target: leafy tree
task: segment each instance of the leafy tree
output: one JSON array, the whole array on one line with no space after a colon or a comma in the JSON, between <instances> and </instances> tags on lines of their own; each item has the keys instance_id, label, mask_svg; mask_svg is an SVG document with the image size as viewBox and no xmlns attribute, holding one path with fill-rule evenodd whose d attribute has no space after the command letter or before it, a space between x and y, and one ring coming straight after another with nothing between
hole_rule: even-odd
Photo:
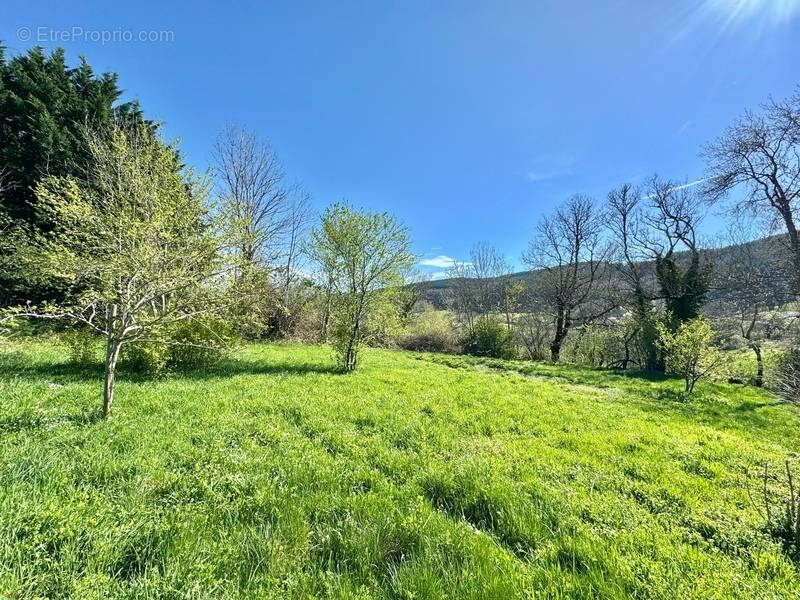
<instances>
[{"instance_id":1,"label":"leafy tree","mask_svg":"<svg viewBox=\"0 0 800 600\"><path fill-rule=\"evenodd\" d=\"M665 354L667 367L669 371L680 375L684 378L686 394L691 394L696 384L700 379L709 375L718 368L721 358L719 351L712 345L713 332L709 322L705 317L701 316L680 324L675 332L663 323L659 323L659 342Z\"/></svg>"},{"instance_id":2,"label":"leafy tree","mask_svg":"<svg viewBox=\"0 0 800 600\"><path fill-rule=\"evenodd\" d=\"M214 281L220 276L219 245L206 218L206 189L188 172L185 178L176 167L176 153L140 127L132 128L115 127L109 134L87 133L87 144L92 157L86 183L71 177L48 177L36 187L40 207L45 207L58 235L39 235L19 254L27 272L34 276L43 269L79 290L74 303L25 308L19 314L35 317L62 319L89 328L105 338L105 380L102 407L103 416L109 416L113 405L117 363L124 344L158 338L163 329L214 310Z\"/></svg>"},{"instance_id":3,"label":"leafy tree","mask_svg":"<svg viewBox=\"0 0 800 600\"><path fill-rule=\"evenodd\" d=\"M330 285L333 323L332 331L335 347L344 370L352 371L357 367L359 351L364 339L368 318L379 302L384 289L402 284L404 273L413 265L415 258L411 252L407 228L399 224L396 218L386 213L376 213L356 210L347 203L337 203L327 209L319 226L312 231L311 253L319 267L323 281Z\"/></svg>"},{"instance_id":4,"label":"leafy tree","mask_svg":"<svg viewBox=\"0 0 800 600\"><path fill-rule=\"evenodd\" d=\"M36 206L44 200L36 194L36 188L45 176L83 178L91 160L91 151L82 130L87 126L98 132L106 131L114 121L145 124L137 102L117 104L121 94L115 74L106 73L98 77L84 58L75 69L67 66L63 49L57 49L48 55L40 46L10 60L6 58L4 48L0 45L0 159L6 183L0 195L0 209L28 234L34 235L51 230L54 225L48 220L51 215ZM24 273L14 270L11 263L0 274L0 304L27 300L64 299L64 291L48 280L28 281Z\"/></svg>"},{"instance_id":5,"label":"leafy tree","mask_svg":"<svg viewBox=\"0 0 800 600\"><path fill-rule=\"evenodd\" d=\"M512 359L516 357L516 346L513 334L509 329L489 316L482 316L476 320L472 331L469 335L464 345L465 352L472 355L506 359Z\"/></svg>"}]
</instances>

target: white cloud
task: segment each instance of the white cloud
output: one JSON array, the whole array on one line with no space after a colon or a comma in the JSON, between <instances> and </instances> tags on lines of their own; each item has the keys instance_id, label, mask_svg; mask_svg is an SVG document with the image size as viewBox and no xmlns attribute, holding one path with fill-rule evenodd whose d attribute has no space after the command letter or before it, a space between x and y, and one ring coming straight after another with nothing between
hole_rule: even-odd
<instances>
[{"instance_id":1,"label":"white cloud","mask_svg":"<svg viewBox=\"0 0 800 600\"><path fill-rule=\"evenodd\" d=\"M678 135L685 133L689 128L692 124L694 122L690 119L688 120L687 120L678 128L677 133Z\"/></svg>"},{"instance_id":2,"label":"white cloud","mask_svg":"<svg viewBox=\"0 0 800 600\"><path fill-rule=\"evenodd\" d=\"M451 267L455 265L457 261L451 257L444 255L440 255L435 257L423 259L418 263L422 266L434 267L442 269L446 269Z\"/></svg>"},{"instance_id":3,"label":"white cloud","mask_svg":"<svg viewBox=\"0 0 800 600\"><path fill-rule=\"evenodd\" d=\"M668 191L675 191L695 186L707 181L708 178L702 178L692 181L671 187ZM649 199L653 197L653 194L648 194L644 196L645 199Z\"/></svg>"}]
</instances>

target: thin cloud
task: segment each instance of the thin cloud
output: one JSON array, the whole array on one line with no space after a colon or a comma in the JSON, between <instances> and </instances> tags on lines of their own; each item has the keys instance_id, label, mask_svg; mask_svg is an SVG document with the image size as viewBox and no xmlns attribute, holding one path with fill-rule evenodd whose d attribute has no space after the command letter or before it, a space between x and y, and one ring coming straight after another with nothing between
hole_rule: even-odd
<instances>
[{"instance_id":1,"label":"thin cloud","mask_svg":"<svg viewBox=\"0 0 800 600\"><path fill-rule=\"evenodd\" d=\"M707 178L702 178L697 180L696 180L682 184L671 187L668 191L675 191L684 189L692 187L703 183L709 179ZM649 199L653 197L653 194L648 194L644 196L645 199Z\"/></svg>"},{"instance_id":2,"label":"thin cloud","mask_svg":"<svg viewBox=\"0 0 800 600\"><path fill-rule=\"evenodd\" d=\"M529 181L536 182L572 175L574 172L573 168L576 162L574 156L564 153L558 153L541 157L533 161L533 165L526 171L526 175Z\"/></svg>"},{"instance_id":3,"label":"thin cloud","mask_svg":"<svg viewBox=\"0 0 800 600\"><path fill-rule=\"evenodd\" d=\"M431 267L441 269L448 269L458 265L459 266L467 265L471 263L455 260L457 259L444 255L440 255L434 257L422 259L419 263L420 266Z\"/></svg>"},{"instance_id":4,"label":"thin cloud","mask_svg":"<svg viewBox=\"0 0 800 600\"><path fill-rule=\"evenodd\" d=\"M677 133L679 135L685 133L689 128L692 124L694 122L690 119L688 120L687 120L678 128Z\"/></svg>"},{"instance_id":5,"label":"thin cloud","mask_svg":"<svg viewBox=\"0 0 800 600\"><path fill-rule=\"evenodd\" d=\"M424 259L419 262L420 265L423 266L433 267L443 269L449 268L455 265L456 261L451 257L444 255L440 255L438 256Z\"/></svg>"}]
</instances>

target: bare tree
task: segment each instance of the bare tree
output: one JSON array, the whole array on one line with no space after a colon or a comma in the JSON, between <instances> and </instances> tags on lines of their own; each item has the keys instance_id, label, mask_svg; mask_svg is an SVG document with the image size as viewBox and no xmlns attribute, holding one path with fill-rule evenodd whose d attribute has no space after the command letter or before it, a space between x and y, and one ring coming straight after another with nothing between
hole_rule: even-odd
<instances>
[{"instance_id":1,"label":"bare tree","mask_svg":"<svg viewBox=\"0 0 800 600\"><path fill-rule=\"evenodd\" d=\"M283 248L285 234L291 226L293 188L286 183L285 172L272 146L267 142L260 142L252 132L229 125L218 135L213 151L214 173L218 182L222 210L233 233L233 245L239 256L243 268L274 267L279 261Z\"/></svg>"},{"instance_id":2,"label":"bare tree","mask_svg":"<svg viewBox=\"0 0 800 600\"><path fill-rule=\"evenodd\" d=\"M633 314L636 327L624 337L625 357L622 363L626 368L630 360L630 341L635 335L640 339L643 357L644 368L648 370L658 370L662 362L659 357L657 342L658 335L654 318L652 303L655 297L646 266L655 256L648 243L647 225L644 217L645 207L640 190L629 184L624 184L608 193L607 205L607 222L613 237L613 258L614 270L619 276L618 285L628 307Z\"/></svg>"},{"instance_id":3,"label":"bare tree","mask_svg":"<svg viewBox=\"0 0 800 600\"><path fill-rule=\"evenodd\" d=\"M543 270L538 285L543 303L552 313L554 319L553 336L550 346L551 361L559 361L562 344L576 322L586 323L611 309L607 307L599 311L587 309L602 269L606 264L608 249L603 238L603 219L593 200L583 195L574 195L551 215L543 218L538 224L536 237L531 243L522 260L533 269Z\"/></svg>"},{"instance_id":4,"label":"bare tree","mask_svg":"<svg viewBox=\"0 0 800 600\"><path fill-rule=\"evenodd\" d=\"M474 270L469 262L463 262L455 261L448 270L448 277L451 283L448 290L448 303L453 311L460 317L462 324L466 326L468 332L472 333L477 310L475 296Z\"/></svg>"},{"instance_id":5,"label":"bare tree","mask_svg":"<svg viewBox=\"0 0 800 600\"><path fill-rule=\"evenodd\" d=\"M649 370L664 370L664 362L657 344L658 336L654 302L663 302L672 322L672 330L680 323L698 315L708 293L710 266L703 261L697 231L704 215L702 203L692 184L676 182L653 176L641 188L626 184L614 189L608 194L607 209L607 221L613 236L614 269L619 276L617 285L626 305L633 314L637 327L631 334L639 338L645 368Z\"/></svg>"},{"instance_id":6,"label":"bare tree","mask_svg":"<svg viewBox=\"0 0 800 600\"><path fill-rule=\"evenodd\" d=\"M764 219L772 226L780 225L787 234L791 261L793 265L793 283L796 292L800 290L800 236L798 218L798 203L800 199L800 87L795 94L781 102L771 98L756 112L748 110L713 143L706 146L703 153L707 164L707 180L704 186L704 194L712 203L736 193L735 207L740 210Z\"/></svg>"},{"instance_id":7,"label":"bare tree","mask_svg":"<svg viewBox=\"0 0 800 600\"><path fill-rule=\"evenodd\" d=\"M292 200L288 211L285 236L284 251L284 265L282 269L282 283L285 299L288 306L291 288L300 274L300 267L303 254L303 243L307 236L313 216L310 201L310 194L304 191Z\"/></svg>"},{"instance_id":8,"label":"bare tree","mask_svg":"<svg viewBox=\"0 0 800 600\"><path fill-rule=\"evenodd\" d=\"M734 223L726 236L727 248L724 261L715 268L715 284L722 291L711 308L721 321L731 321L738 335L753 352L756 360L756 372L753 382L757 387L764 384L764 367L762 353L763 343L786 325L778 309L791 299L791 279L786 276L785 248L775 237L754 241L755 235L752 227L744 223Z\"/></svg>"},{"instance_id":9,"label":"bare tree","mask_svg":"<svg viewBox=\"0 0 800 600\"><path fill-rule=\"evenodd\" d=\"M477 318L485 317L502 306L503 277L509 273L508 263L499 251L493 246L484 242L478 242L471 247L469 262L456 262L450 268L448 274L452 281L450 303L454 310L460 314L470 333L473 331L474 323Z\"/></svg>"},{"instance_id":10,"label":"bare tree","mask_svg":"<svg viewBox=\"0 0 800 600\"><path fill-rule=\"evenodd\" d=\"M218 137L214 146L213 158L220 202L237 268L238 300L235 310L242 314L241 325L250 335L284 335L295 323L299 297L293 295L298 275L302 243L308 232L311 216L310 196L300 185L287 183L285 173L276 153L268 142L261 142L252 132L229 125Z\"/></svg>"},{"instance_id":11,"label":"bare tree","mask_svg":"<svg viewBox=\"0 0 800 600\"><path fill-rule=\"evenodd\" d=\"M476 313L480 316L486 316L499 306L500 300L499 296L500 288L499 278L508 271L508 265L501 253L493 246L484 242L480 242L473 245L470 253L471 269L474 280L475 300Z\"/></svg>"},{"instance_id":12,"label":"bare tree","mask_svg":"<svg viewBox=\"0 0 800 600\"><path fill-rule=\"evenodd\" d=\"M710 282L711 267L701 254L697 230L704 217L702 201L691 184L680 183L653 176L647 184L648 198L652 208L644 217L654 235L649 235L647 244L654 257L660 296L664 301L671 321L671 329L675 330L679 324L698 316L707 296ZM682 250L688 254L688 260L679 254Z\"/></svg>"}]
</instances>

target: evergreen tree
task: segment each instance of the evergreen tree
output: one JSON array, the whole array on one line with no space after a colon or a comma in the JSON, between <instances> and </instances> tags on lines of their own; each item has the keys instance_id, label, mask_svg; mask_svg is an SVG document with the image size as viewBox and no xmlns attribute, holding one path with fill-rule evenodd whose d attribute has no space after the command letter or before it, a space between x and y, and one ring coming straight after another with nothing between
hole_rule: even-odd
<instances>
[{"instance_id":1,"label":"evergreen tree","mask_svg":"<svg viewBox=\"0 0 800 600\"><path fill-rule=\"evenodd\" d=\"M46 207L37 206L36 187L47 176L84 178L91 159L85 133L86 128L106 132L114 121L146 126L153 134L156 126L145 121L137 102L119 103L121 93L116 74L106 72L98 77L83 57L76 68L68 68L63 49L57 49L48 54L40 47L33 48L25 54L9 59L0 45L0 164L2 168L2 185L0 189L0 210L17 231L29 236L52 230L52 223L48 223ZM63 300L66 292L55 282L39 282L32 284L14 268L15 261L9 258L12 248L3 250L5 256L0 258L0 305L24 301Z\"/></svg>"}]
</instances>

